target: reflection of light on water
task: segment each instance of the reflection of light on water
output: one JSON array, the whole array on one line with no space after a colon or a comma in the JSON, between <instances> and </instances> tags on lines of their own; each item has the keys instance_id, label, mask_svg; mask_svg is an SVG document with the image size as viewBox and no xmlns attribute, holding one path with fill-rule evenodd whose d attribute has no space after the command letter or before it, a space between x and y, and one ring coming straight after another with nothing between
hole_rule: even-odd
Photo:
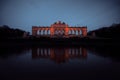
<instances>
[{"instance_id":1,"label":"reflection of light on water","mask_svg":"<svg viewBox=\"0 0 120 80\"><path fill-rule=\"evenodd\" d=\"M39 48L36 47L25 50L27 49L18 50L17 52L8 51L12 54L7 57L8 58L2 58L2 61L0 56L0 73L1 77L7 78L3 80L7 80L12 77L15 78L16 76L16 79L21 78L20 80L29 79L33 79L31 80L37 79L44 80L40 78L42 77L45 78L52 77L56 80L60 77L62 78L60 80L66 77L69 79L73 78L73 80L79 79L87 80L91 77L94 78L97 76L99 77L94 80L96 80L100 78L105 79L103 78L110 79L114 75L115 77L113 78L119 78L118 74L116 72L120 73L120 63L118 62L113 62L109 59L103 57L95 54L91 51L87 49L81 47L67 48ZM20 53L16 53L19 51L20 51ZM60 63L62 64L57 64ZM22 77L17 77L20 76ZM12 50L14 51L14 49ZM13 54L15 55L12 55Z\"/></svg>"},{"instance_id":2,"label":"reflection of light on water","mask_svg":"<svg viewBox=\"0 0 120 80\"><path fill-rule=\"evenodd\" d=\"M79 47L81 48L32 48L32 57L33 59L40 58L48 58L55 61L55 62L60 63L68 61L69 59L80 58L85 59L87 56L87 52L85 48Z\"/></svg>"}]
</instances>

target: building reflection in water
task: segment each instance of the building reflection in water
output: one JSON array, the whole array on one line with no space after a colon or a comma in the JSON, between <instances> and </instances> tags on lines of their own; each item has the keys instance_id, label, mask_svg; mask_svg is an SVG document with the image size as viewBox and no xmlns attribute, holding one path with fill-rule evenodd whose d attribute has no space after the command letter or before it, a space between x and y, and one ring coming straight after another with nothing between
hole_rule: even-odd
<instances>
[{"instance_id":1,"label":"building reflection in water","mask_svg":"<svg viewBox=\"0 0 120 80\"><path fill-rule=\"evenodd\" d=\"M56 62L57 63L61 63L66 62L70 59L77 59L75 58L82 59L86 59L87 57L87 50L84 48L81 47L77 48L32 48L32 59L41 58L47 58L52 60Z\"/></svg>"}]
</instances>

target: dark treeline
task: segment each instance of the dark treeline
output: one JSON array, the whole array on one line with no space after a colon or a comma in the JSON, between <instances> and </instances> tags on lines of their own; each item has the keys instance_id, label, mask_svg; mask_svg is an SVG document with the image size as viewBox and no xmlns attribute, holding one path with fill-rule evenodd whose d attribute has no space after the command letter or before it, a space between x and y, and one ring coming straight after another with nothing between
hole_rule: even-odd
<instances>
[{"instance_id":1,"label":"dark treeline","mask_svg":"<svg viewBox=\"0 0 120 80\"><path fill-rule=\"evenodd\" d=\"M0 37L3 38L14 38L23 37L23 36L25 32L24 30L16 29L10 28L9 26L5 25L1 26L0 27Z\"/></svg>"},{"instance_id":2,"label":"dark treeline","mask_svg":"<svg viewBox=\"0 0 120 80\"><path fill-rule=\"evenodd\" d=\"M119 36L120 34L120 24L114 24L108 27L103 27L92 31L88 32L88 35L90 35L103 38L120 38Z\"/></svg>"}]
</instances>

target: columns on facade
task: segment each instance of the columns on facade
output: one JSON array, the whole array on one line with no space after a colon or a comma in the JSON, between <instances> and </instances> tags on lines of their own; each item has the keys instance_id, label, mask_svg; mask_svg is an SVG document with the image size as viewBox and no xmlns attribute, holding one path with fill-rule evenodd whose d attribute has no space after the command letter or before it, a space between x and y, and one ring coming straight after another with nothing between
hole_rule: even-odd
<instances>
[{"instance_id":1,"label":"columns on facade","mask_svg":"<svg viewBox=\"0 0 120 80\"><path fill-rule=\"evenodd\" d=\"M65 34L65 36L68 36L70 34L74 35L74 36L81 36L82 35L84 37L87 36L87 27L68 27L67 25L66 27L59 29L60 31L62 31L61 33L64 33ZM33 36L37 36L37 35L49 35L50 34L51 36L54 36L55 33L55 29L54 26L51 26L50 28L48 27L46 28L46 27L36 27L36 26L32 27L32 34ZM64 31L64 32L63 32Z\"/></svg>"},{"instance_id":2,"label":"columns on facade","mask_svg":"<svg viewBox=\"0 0 120 80\"><path fill-rule=\"evenodd\" d=\"M41 35L41 30L39 30L39 35Z\"/></svg>"},{"instance_id":3,"label":"columns on facade","mask_svg":"<svg viewBox=\"0 0 120 80\"><path fill-rule=\"evenodd\" d=\"M34 29L33 28L32 33L33 36L42 35L40 36L45 35L49 35L49 31L51 30L42 28L41 29L37 28L39 29Z\"/></svg>"},{"instance_id":4,"label":"columns on facade","mask_svg":"<svg viewBox=\"0 0 120 80\"><path fill-rule=\"evenodd\" d=\"M78 36L82 35L80 34L80 30L78 30Z\"/></svg>"},{"instance_id":5,"label":"columns on facade","mask_svg":"<svg viewBox=\"0 0 120 80\"><path fill-rule=\"evenodd\" d=\"M70 32L68 33L76 36L80 36L81 34L81 29L75 28L71 29L70 28L68 32Z\"/></svg>"},{"instance_id":6,"label":"columns on facade","mask_svg":"<svg viewBox=\"0 0 120 80\"><path fill-rule=\"evenodd\" d=\"M45 35L45 30L43 28L43 35Z\"/></svg>"},{"instance_id":7,"label":"columns on facade","mask_svg":"<svg viewBox=\"0 0 120 80\"><path fill-rule=\"evenodd\" d=\"M50 33L49 34L50 30L48 29L46 30L47 34L48 36Z\"/></svg>"},{"instance_id":8,"label":"columns on facade","mask_svg":"<svg viewBox=\"0 0 120 80\"><path fill-rule=\"evenodd\" d=\"M65 29L65 35L68 36L69 30L69 28L67 26Z\"/></svg>"},{"instance_id":9,"label":"columns on facade","mask_svg":"<svg viewBox=\"0 0 120 80\"><path fill-rule=\"evenodd\" d=\"M53 26L51 26L50 31L50 35L53 36L54 35L54 31Z\"/></svg>"},{"instance_id":10,"label":"columns on facade","mask_svg":"<svg viewBox=\"0 0 120 80\"><path fill-rule=\"evenodd\" d=\"M75 37L77 32L76 29L74 29L74 33Z\"/></svg>"},{"instance_id":11,"label":"columns on facade","mask_svg":"<svg viewBox=\"0 0 120 80\"><path fill-rule=\"evenodd\" d=\"M82 35L83 37L87 36L87 27L82 27Z\"/></svg>"}]
</instances>

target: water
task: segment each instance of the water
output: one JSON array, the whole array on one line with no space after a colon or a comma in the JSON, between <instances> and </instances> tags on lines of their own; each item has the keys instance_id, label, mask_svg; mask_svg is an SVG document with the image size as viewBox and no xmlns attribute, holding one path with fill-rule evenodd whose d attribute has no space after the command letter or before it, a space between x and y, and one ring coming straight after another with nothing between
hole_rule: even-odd
<instances>
[{"instance_id":1,"label":"water","mask_svg":"<svg viewBox=\"0 0 120 80\"><path fill-rule=\"evenodd\" d=\"M114 50L111 51L106 49L106 50L99 48L100 49L85 47L29 47L21 48L23 47L19 48L2 48L0 51L0 80L28 80L53 79L57 80L60 79L67 79L78 80L82 79L87 80L85 79L90 79L105 80L103 79L111 80L115 80L120 79L120 61L118 55L117 57L109 54L108 56L108 53L114 54L113 53Z\"/></svg>"}]
</instances>

